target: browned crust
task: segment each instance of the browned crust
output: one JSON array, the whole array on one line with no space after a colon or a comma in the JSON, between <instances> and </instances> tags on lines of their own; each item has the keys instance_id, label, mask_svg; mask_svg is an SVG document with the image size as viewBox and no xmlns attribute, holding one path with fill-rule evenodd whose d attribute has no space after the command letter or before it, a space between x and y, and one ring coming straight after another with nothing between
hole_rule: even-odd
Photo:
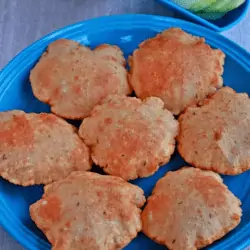
<instances>
[{"instance_id":1,"label":"browned crust","mask_svg":"<svg viewBox=\"0 0 250 250\"><path fill-rule=\"evenodd\" d=\"M204 167L203 165L193 161L187 161L186 156L185 158L185 153L183 153L181 139L183 131L182 124L181 120L182 120L185 113L189 108L198 107L200 106L198 105L194 105L189 107L182 113L180 115L178 118L179 124L179 133L176 138L177 144L177 148L179 153L181 157L191 165L197 168L199 168L205 170L210 170L220 174L229 175L238 175L250 169L250 166L248 165L241 165L241 167L233 168L229 168L226 170L221 171L218 167L210 166ZM201 106L203 107L210 104L210 102L214 100L214 96L215 96L217 92L215 92L207 97L204 101L204 104ZM231 93L237 93L234 89L226 87L223 88L227 88Z\"/></svg>"},{"instance_id":2,"label":"browned crust","mask_svg":"<svg viewBox=\"0 0 250 250\"><path fill-rule=\"evenodd\" d=\"M88 157L87 161L84 166L85 166L85 169L81 171L87 171L91 169L92 165L92 160L91 160L89 148L82 142L78 135L78 131L76 127L66 122L66 121L59 117L53 114L43 113L38 113L40 114L34 113L26 113L22 111L18 110L13 110L15 111L8 111L9 113L14 112L15 112L20 115L30 115L28 116L37 115L41 119L40 117L43 116L45 117L49 115L51 117L52 117L58 121L63 122L63 125L66 125L65 129L70 129L73 136L74 134L78 140L78 142L81 142L81 145L84 146L84 151L85 149L88 156ZM18 179L8 172L8 171L3 170L1 171L0 172L0 176L5 179L12 183L17 185L28 186L34 185L47 184L56 180L51 176L46 175L47 181L36 181L36 175L30 177L28 180L24 181L23 178ZM30 142L32 146L32 142L30 140ZM39 151L39 148L35 150ZM74 170L73 167L71 173ZM19 141L15 142L18 143ZM14 165L13 168L15 167Z\"/></svg>"},{"instance_id":3,"label":"browned crust","mask_svg":"<svg viewBox=\"0 0 250 250\"><path fill-rule=\"evenodd\" d=\"M237 226L238 226L240 222L240 218L239 220L235 220L235 224L230 227L226 228L225 228L219 232L213 237L212 237L209 239L204 239L200 238L200 239L196 241L195 246L196 247L192 249L195 250L196 250L207 246L212 244L214 242L222 238L223 237L233 229ZM167 247L168 247L169 250L177 250L173 248L172 248L166 244L166 242L160 240L156 237L153 237L149 232L142 229L142 232L151 239L156 242Z\"/></svg>"},{"instance_id":4,"label":"browned crust","mask_svg":"<svg viewBox=\"0 0 250 250\"><path fill-rule=\"evenodd\" d=\"M91 116L85 119L79 129L79 135L90 148L92 160L104 170L108 174L121 177L126 180L132 180L141 177L148 177L155 173L159 168L159 166L166 164L169 160L175 149L175 138L178 132L178 123L170 112L163 108L163 102L158 98L151 97L142 101L134 97L122 97L113 95L103 100L102 104L95 107L91 112ZM99 124L99 126L90 126L94 123ZM125 111L125 116L119 116ZM104 120L108 120L109 124L103 125L107 122ZM140 157L135 153L137 152L141 155ZM147 108L149 113L144 112ZM134 123L130 117L133 117ZM111 145L107 146L106 142Z\"/></svg>"},{"instance_id":5,"label":"browned crust","mask_svg":"<svg viewBox=\"0 0 250 250\"><path fill-rule=\"evenodd\" d=\"M151 96L155 96L159 97L163 99L165 103L165 107L169 110L176 115L182 112L188 107L195 104L202 104L204 99L211 93L215 91L209 90L209 86L218 89L222 87L223 81L222 77L225 54L220 50L211 48L210 46L206 44L204 38L197 37L185 32L178 28L171 28L166 30L152 38L147 39L140 44L138 49L134 50L133 55L129 57L128 62L130 69L128 74L129 78L129 82L131 86L133 86L137 96L140 98L145 98ZM181 84L172 85L172 81L168 81L170 86L167 87L167 84L163 89L162 85L167 81L161 80L160 74L156 69L157 74L153 74L158 76L157 81L162 81L161 86L158 82L158 87L156 85L152 87L146 86L147 80L141 80L143 73L142 69L139 69L139 64L144 62L144 60L136 62L136 57L139 61L139 52L144 49L149 51L151 49L153 52L153 42L155 42L154 46L157 47L157 41L160 45L164 42L160 40L164 38L166 42L171 40L170 32L172 32L174 37L182 36L183 38L191 40L194 47L197 45L203 44L207 46L206 49L211 52L212 51L217 58L214 68L214 73L210 72L211 75L210 84L207 83L208 86L204 85L205 89L203 94L206 95L202 98L198 98L197 94L202 94L199 92L203 92L203 89L200 89L196 94L196 96L185 101L181 110L177 111L177 109L180 109L180 103L178 108L176 104L172 105L168 105L173 100L169 99L169 96L173 88L177 88L177 92L179 89ZM186 44L180 40L178 44ZM152 78L148 81L154 81L154 78L150 76ZM196 89L198 88L199 84L200 83L196 84ZM151 73L155 73L153 68ZM165 78L169 77L166 74ZM133 76L137 74L139 76ZM158 60L163 60L162 58ZM157 90L159 88L162 90ZM168 101L164 100L168 99Z\"/></svg>"},{"instance_id":6,"label":"browned crust","mask_svg":"<svg viewBox=\"0 0 250 250\"><path fill-rule=\"evenodd\" d=\"M78 120L82 120L87 117L85 116L87 115L79 115L63 114L63 115L59 112L56 111L56 105L53 104L53 97L48 98L44 98L39 95L36 91L33 91L33 94L36 98L44 103L49 105L52 113L56 114L56 115L65 119ZM60 39L56 41L55 41L48 45L47 49L46 50L42 55L36 65L44 59L48 54L51 49L51 44L53 47L55 43L61 43L59 42L65 43L69 40L67 39ZM111 46L121 52L120 48L118 46L114 45L105 44L101 44L94 49L92 50L85 46L84 47L92 52L99 51L108 47ZM125 68L126 62L125 58L122 59L125 59L121 62L120 62L115 58L111 55L111 59L116 62L120 64ZM31 83L32 86L32 73L35 67L31 70L29 77L29 80ZM74 41L76 48L81 48L79 47L84 46L79 43ZM132 87L128 81L127 83L130 89L128 96L132 91ZM127 80L128 78L128 73L126 69Z\"/></svg>"},{"instance_id":7,"label":"browned crust","mask_svg":"<svg viewBox=\"0 0 250 250\"><path fill-rule=\"evenodd\" d=\"M96 183L98 187L98 181L102 182L100 187L108 190L109 195L104 198L98 194L98 189L94 189L94 197L107 200L103 203L107 206L98 208L98 200L95 202L97 203L96 212L98 214L97 219L104 214L109 216L106 222L116 220L116 215L113 219L113 213L108 213L114 210L113 204L114 205L119 203L112 203L114 200L118 202L116 195L117 193L112 196L110 188L113 189L119 188L122 195L126 196L131 201L125 204L133 213L133 216L126 217L128 214L118 208L116 209L115 213L121 217L117 217L126 224L128 219L135 223L132 232L129 229L120 227L120 230L125 231L124 237L118 235L117 232L114 232L114 239L121 238L119 241L107 241L103 242L103 237L101 241L106 247L101 249L99 244L94 244L95 246L93 250L107 249L114 250L123 248L133 240L141 230L142 225L141 220L138 221L133 219L134 215L140 219L141 209L145 202L145 198L143 194L143 190L129 183L118 177L100 175L96 173L73 172L70 176L63 180L49 184L44 187L44 193L41 199L30 206L30 214L32 219L45 234L52 245L52 249L68 249L69 245L68 244L74 237L72 228L76 228L77 222L75 221L68 221L68 230L66 231L66 237L63 235L65 232L59 228L70 218L61 212L67 208L67 202L71 202L69 195L65 194L64 200L62 199L64 194L60 194L60 189L61 185L66 185L69 189L71 183L80 182L80 178L87 178L93 182L88 182L90 186ZM90 235L92 241L98 241L99 239L95 237L102 232L96 231L92 232L95 228L90 224L90 229L86 236L84 231L78 232L78 239L80 238L84 249L90 249L88 244L92 245L92 243L87 241L88 235L89 232L94 234ZM82 209L88 211L88 205L86 208L81 199L89 199L88 193L84 194L84 190L80 190L79 196L74 201L72 205L79 200L83 207ZM129 194L123 193L122 187L130 190ZM80 249L78 240L76 249ZM58 228L53 226L53 225L58 223ZM73 194L76 190L76 187L73 188ZM52 228L47 225L52 223ZM92 204L93 208L94 209L96 205ZM78 213L83 213L79 209ZM44 209L44 206L49 206Z\"/></svg>"},{"instance_id":8,"label":"browned crust","mask_svg":"<svg viewBox=\"0 0 250 250\"><path fill-rule=\"evenodd\" d=\"M234 223L233 223L228 227L223 228L222 230L212 237L210 237L209 240L199 236L195 243L195 247L191 249L189 247L189 250L196 250L207 246L220 239L239 225L241 221L241 217L237 214L235 214L235 216L231 218ZM166 241L159 239L160 238L151 234L149 228L144 228L146 227L142 226L142 232L151 239L160 244L166 246L170 250L178 250L176 249L171 247ZM156 186L155 186L150 197L148 197L147 202L148 204L149 199L154 196L156 195L155 190ZM191 168L189 167L185 166L173 172L177 173L176 174L181 172L182 170L186 168ZM147 214L146 213L142 213L142 223L144 220L143 218L147 216ZM222 185L227 189L225 190L230 191L226 185L222 182ZM169 171L163 178L166 176L173 171ZM241 202L238 198L239 206L241 205Z\"/></svg>"}]
</instances>

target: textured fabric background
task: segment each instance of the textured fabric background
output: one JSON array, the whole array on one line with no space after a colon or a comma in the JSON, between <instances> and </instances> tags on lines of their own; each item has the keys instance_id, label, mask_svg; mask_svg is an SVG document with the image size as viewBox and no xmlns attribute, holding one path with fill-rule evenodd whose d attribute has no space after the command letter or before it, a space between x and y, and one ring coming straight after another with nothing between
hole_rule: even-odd
<instances>
[{"instance_id":1,"label":"textured fabric background","mask_svg":"<svg viewBox=\"0 0 250 250\"><path fill-rule=\"evenodd\" d=\"M154 0L0 0L0 69L20 51L34 41L46 34L54 30L69 24L82 20L103 15L121 14L128 13L136 13L153 14L169 16L172 15L168 10L160 5ZM230 30L223 34L250 51L250 13L242 23ZM10 237L4 230L0 228L0 250L22 250L23 248Z\"/></svg>"}]
</instances>

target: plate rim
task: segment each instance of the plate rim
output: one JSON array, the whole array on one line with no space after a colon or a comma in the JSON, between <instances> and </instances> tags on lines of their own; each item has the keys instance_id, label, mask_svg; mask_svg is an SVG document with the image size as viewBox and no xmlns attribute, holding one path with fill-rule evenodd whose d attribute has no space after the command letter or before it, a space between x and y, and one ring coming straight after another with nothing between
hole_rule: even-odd
<instances>
[{"instance_id":1,"label":"plate rim","mask_svg":"<svg viewBox=\"0 0 250 250\"><path fill-rule=\"evenodd\" d=\"M126 14L122 15L105 16L81 21L64 27L54 31L45 36L28 46L13 58L0 72L0 101L5 92L18 75L18 71L15 70L16 67L23 68L22 65L29 67L29 56L32 56L32 52L40 49L52 41L62 37L69 38L80 32L88 34L93 29L101 31L119 29L132 29L137 27L149 29L154 29L159 32L165 28L172 26L180 27L198 36L205 36L207 41L222 49L240 64L249 71L250 67L250 54L246 50L227 38L203 26L179 19L170 17L166 17L154 15L140 14ZM43 247L42 249L49 249L49 243L39 237L22 224L13 214L5 203L0 192L0 225L16 240L23 246L28 249L41 249L39 248L33 248L38 244ZM234 236L238 238L233 242L223 242L223 246L224 247L236 247L233 249L242 249L250 245L250 221L238 232L234 233ZM220 244L212 248L215 250L219 250L222 245ZM20 227L15 226L20 223Z\"/></svg>"}]
</instances>

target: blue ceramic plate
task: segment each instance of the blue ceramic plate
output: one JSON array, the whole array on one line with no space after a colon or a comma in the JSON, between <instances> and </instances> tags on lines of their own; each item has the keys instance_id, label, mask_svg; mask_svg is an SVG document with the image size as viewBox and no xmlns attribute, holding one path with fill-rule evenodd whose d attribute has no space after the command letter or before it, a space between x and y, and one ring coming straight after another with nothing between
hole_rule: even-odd
<instances>
[{"instance_id":1,"label":"blue ceramic plate","mask_svg":"<svg viewBox=\"0 0 250 250\"><path fill-rule=\"evenodd\" d=\"M234 10L229 12L224 16L222 18L215 20L207 20L187 10L176 4L170 0L157 0L161 3L165 5L172 10L180 14L193 21L197 22L214 30L220 32L224 31L231 28L240 22L245 16L250 6L250 0L246 0L245 3L238 8ZM217 1L221 1L223 0L219 0Z\"/></svg>"},{"instance_id":2,"label":"blue ceramic plate","mask_svg":"<svg viewBox=\"0 0 250 250\"><path fill-rule=\"evenodd\" d=\"M34 43L17 56L4 68L0 74L0 111L4 111L14 109L20 109L30 112L49 112L49 107L36 99L32 93L29 81L29 73L49 43L59 38L67 38L72 39L89 46L94 47L102 43L106 43L115 44L121 47L127 57L138 45L142 41L169 27L179 27L193 34L200 36L204 36L213 47L222 49L227 55L225 66L224 80L226 85L231 86L239 92L248 92L250 95L250 55L244 50L232 42L214 32L200 26L176 19L153 16L141 15L124 15L120 16L104 17L82 22L66 27L51 34ZM40 198L43 192L42 186L22 187L13 185L0 178L0 222L7 231L27 249L34 250L49 250L50 246L46 239L33 223L29 215L29 205L33 203ZM232 250L240 250L250 245L250 171L238 176L232 177L228 176L223 178L225 182L233 193L242 200L243 215L241 224L233 231L221 240L206 248L217 250L225 249ZM166 171L179 169L185 163L176 152L170 163L160 168L160 170L151 177L137 180L133 182L144 189L146 196L149 196L154 186L158 179L165 175ZM127 250L161 250L166 248L155 243L142 234L141 234L126 247Z\"/></svg>"}]
</instances>

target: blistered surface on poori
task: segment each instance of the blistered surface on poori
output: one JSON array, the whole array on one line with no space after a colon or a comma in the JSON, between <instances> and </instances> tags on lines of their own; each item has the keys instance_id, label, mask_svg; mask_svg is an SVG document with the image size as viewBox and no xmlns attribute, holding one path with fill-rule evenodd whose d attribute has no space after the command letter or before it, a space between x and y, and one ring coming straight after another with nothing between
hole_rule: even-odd
<instances>
[{"instance_id":1,"label":"blistered surface on poori","mask_svg":"<svg viewBox=\"0 0 250 250\"><path fill-rule=\"evenodd\" d=\"M118 177L100 175L95 173L85 172L75 172L63 181L55 182L45 187L45 192L41 200L37 202L30 207L31 216L37 225L46 235L52 246L52 250L112 250L121 249L127 245L137 234L141 229L141 212L140 207L142 207L145 201L143 191L138 187L126 182Z\"/></svg>"},{"instance_id":2,"label":"blistered surface on poori","mask_svg":"<svg viewBox=\"0 0 250 250\"><path fill-rule=\"evenodd\" d=\"M180 133L178 137L178 149L183 158L188 162L199 168L211 170L223 174L233 175L242 173L250 168L250 100L247 94L239 94L230 88L225 86L209 99L203 107L191 107L179 118L180 124Z\"/></svg>"},{"instance_id":3,"label":"blistered surface on poori","mask_svg":"<svg viewBox=\"0 0 250 250\"><path fill-rule=\"evenodd\" d=\"M0 149L0 176L15 184L25 185L24 186L36 184L46 184L52 181L61 179L65 177L71 172L77 170L88 170L91 168L89 150L79 137L75 128L60 118L52 114L43 113L39 114L32 113L28 114L22 111L14 110L16 111L0 112L0 136L1 140Z\"/></svg>"},{"instance_id":4,"label":"blistered surface on poori","mask_svg":"<svg viewBox=\"0 0 250 250\"><path fill-rule=\"evenodd\" d=\"M241 213L240 202L228 189L223 183L221 177L216 173L209 171L204 171L199 169L187 167L175 172L169 172L161 179L157 183L142 214L143 232L149 237L159 243L165 245L170 249L175 250L195 250L206 246L223 236L234 228L240 223Z\"/></svg>"},{"instance_id":5,"label":"blistered surface on poori","mask_svg":"<svg viewBox=\"0 0 250 250\"><path fill-rule=\"evenodd\" d=\"M224 60L225 56L223 52L217 49L213 49L205 43L205 39L193 36L177 28L171 28L152 38L147 40L140 44L139 49L135 50L130 60L131 72L130 77L130 81L138 97L143 98L154 96L160 97L164 101L165 107L176 115L183 111L188 106L197 103L201 103L205 99L207 95L215 92L217 88L221 87L223 83L222 77Z\"/></svg>"},{"instance_id":6,"label":"blistered surface on poori","mask_svg":"<svg viewBox=\"0 0 250 250\"><path fill-rule=\"evenodd\" d=\"M91 116L85 119L80 127L79 134L84 141L91 149L91 157L96 164L102 167L104 171L112 175L119 176L126 180L137 179L135 178L149 176L158 170L159 166L168 162L175 148L175 138L178 132L178 123L173 116L168 110L163 109L164 104L161 99L153 97L145 99L144 101L133 97L110 96L103 100L101 105L96 106L91 113Z\"/></svg>"},{"instance_id":7,"label":"blistered surface on poori","mask_svg":"<svg viewBox=\"0 0 250 250\"><path fill-rule=\"evenodd\" d=\"M40 60L30 74L30 79L34 95L40 100L50 105L53 112L62 117L72 119L81 119L88 116L93 107L100 102L100 100L110 94L117 94L126 95L130 93L131 89L128 84L126 70L124 66L125 62L122 52L117 46L105 45L101 45L94 50L92 50L74 41L64 39L60 39L50 44L47 50L43 55Z\"/></svg>"}]
</instances>

